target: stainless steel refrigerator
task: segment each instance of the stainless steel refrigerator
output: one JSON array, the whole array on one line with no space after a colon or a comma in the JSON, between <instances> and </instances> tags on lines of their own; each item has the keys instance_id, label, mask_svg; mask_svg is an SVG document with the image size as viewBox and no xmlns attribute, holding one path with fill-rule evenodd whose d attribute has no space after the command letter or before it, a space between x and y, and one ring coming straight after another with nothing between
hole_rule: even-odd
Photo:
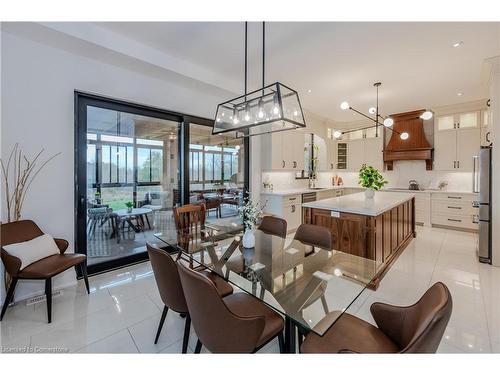
<instances>
[{"instance_id":1,"label":"stainless steel refrigerator","mask_svg":"<svg viewBox=\"0 0 500 375\"><path fill-rule=\"evenodd\" d=\"M492 149L490 145L489 147L481 147L479 155L474 157L473 190L474 192L478 193L478 201L473 202L473 206L479 208L479 214L477 219L476 219L479 225L479 234L478 253L479 261L485 263L491 263L492 234L491 221L491 183L491 155Z\"/></svg>"}]
</instances>

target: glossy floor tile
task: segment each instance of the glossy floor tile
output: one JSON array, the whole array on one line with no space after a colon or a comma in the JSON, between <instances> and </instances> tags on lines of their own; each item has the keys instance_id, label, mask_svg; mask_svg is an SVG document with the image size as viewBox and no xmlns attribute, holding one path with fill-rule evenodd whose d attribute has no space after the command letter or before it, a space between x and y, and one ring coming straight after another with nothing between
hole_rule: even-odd
<instances>
[{"instance_id":1,"label":"glossy floor tile","mask_svg":"<svg viewBox=\"0 0 500 375\"><path fill-rule=\"evenodd\" d=\"M146 262L90 278L91 294L87 295L81 281L76 288L65 289L53 302L53 324L46 324L46 306L44 302L29 306L21 302L9 308L4 319L0 324L0 345L3 349L28 347L61 348L70 352L93 353L180 353L185 320L172 311L168 313L158 344L153 343L163 306L155 282L150 264ZM374 324L369 308L376 301L402 305L413 304L434 282L443 281L451 291L454 306L451 319L438 350L441 353L463 353L500 352L500 269L479 263L476 256L477 235L442 229L417 227L417 237L397 260L383 279L377 291L365 290L349 308L348 312ZM278 342L274 340L260 351L260 353L279 353ZM198 340L192 327L189 342L188 353L192 353ZM202 353L208 352L204 347Z\"/></svg>"}]
</instances>

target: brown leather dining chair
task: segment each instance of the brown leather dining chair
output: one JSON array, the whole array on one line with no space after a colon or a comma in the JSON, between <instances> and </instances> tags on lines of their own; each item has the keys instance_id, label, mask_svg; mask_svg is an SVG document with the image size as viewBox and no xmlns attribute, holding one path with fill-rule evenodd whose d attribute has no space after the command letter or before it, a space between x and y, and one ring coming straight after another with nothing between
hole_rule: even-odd
<instances>
[{"instance_id":1,"label":"brown leather dining chair","mask_svg":"<svg viewBox=\"0 0 500 375\"><path fill-rule=\"evenodd\" d=\"M195 331L198 337L195 353L200 353L203 344L211 353L254 353L278 336L280 352L283 352L283 335L284 321L280 315L265 305L256 298L245 293L235 293L223 298L217 293L216 286L207 276L178 263L179 272L187 304Z\"/></svg>"},{"instance_id":2,"label":"brown leather dining chair","mask_svg":"<svg viewBox=\"0 0 500 375\"><path fill-rule=\"evenodd\" d=\"M47 305L47 309L48 323L51 323L52 303L52 277L56 276L72 267L80 267L88 294L89 292L89 286L87 274L86 256L82 254L64 254L70 244L66 240L57 238L54 239L61 254L51 255L46 257L32 263L20 270L21 264L21 260L5 251L3 246L28 241L45 234L32 220L21 220L14 222L1 224L1 258L4 264L6 272L10 275L12 279L0 316L0 321L2 320L7 308L13 297L18 280L45 280L45 290Z\"/></svg>"},{"instance_id":3,"label":"brown leather dining chair","mask_svg":"<svg viewBox=\"0 0 500 375\"><path fill-rule=\"evenodd\" d=\"M298 228L295 234L294 239L299 241L305 244L321 248L327 250L331 250L333 247L333 239L330 231L326 228L321 226L309 224L301 224Z\"/></svg>"},{"instance_id":4,"label":"brown leather dining chair","mask_svg":"<svg viewBox=\"0 0 500 375\"><path fill-rule=\"evenodd\" d=\"M452 309L452 299L448 289L443 283L439 282L428 289L418 302L410 306L401 307L382 303L372 303L370 310L378 328L365 321L346 313L321 337L313 333L307 335L301 347L301 353L435 353L439 345L451 315Z\"/></svg>"},{"instance_id":5,"label":"brown leather dining chair","mask_svg":"<svg viewBox=\"0 0 500 375\"><path fill-rule=\"evenodd\" d=\"M182 353L186 353L188 344L191 320L180 279L177 267L176 262L168 252L148 243L147 242L146 246L156 282L164 307L156 335L154 343L157 344L167 313L169 309L181 314L186 314L186 318L183 341ZM201 272L214 284L218 294L224 297L232 293L233 289L229 284L215 274L207 270Z\"/></svg>"},{"instance_id":6,"label":"brown leather dining chair","mask_svg":"<svg viewBox=\"0 0 500 375\"><path fill-rule=\"evenodd\" d=\"M258 228L260 230L266 233L278 236L285 239L287 232L287 224L286 220L278 217L272 216L264 216Z\"/></svg>"}]
</instances>

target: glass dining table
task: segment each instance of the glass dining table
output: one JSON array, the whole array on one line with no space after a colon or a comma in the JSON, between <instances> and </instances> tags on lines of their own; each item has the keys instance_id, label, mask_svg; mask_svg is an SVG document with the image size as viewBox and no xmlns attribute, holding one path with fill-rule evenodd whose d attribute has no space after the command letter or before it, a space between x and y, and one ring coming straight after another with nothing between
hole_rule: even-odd
<instances>
[{"instance_id":1,"label":"glass dining table","mask_svg":"<svg viewBox=\"0 0 500 375\"><path fill-rule=\"evenodd\" d=\"M373 280L376 276L382 263L335 250L327 250L306 244L292 238L286 239L255 229L255 248L243 248L242 244L243 226L237 218L208 221L203 229L205 233L204 240L187 250L179 248L175 230L154 234L157 238L169 246L182 252L183 257L195 266L205 267L224 278L238 289L254 296L285 317L285 345L287 353L294 353L297 349L297 333L302 336L312 332L321 336L335 324Z\"/></svg>"}]
</instances>

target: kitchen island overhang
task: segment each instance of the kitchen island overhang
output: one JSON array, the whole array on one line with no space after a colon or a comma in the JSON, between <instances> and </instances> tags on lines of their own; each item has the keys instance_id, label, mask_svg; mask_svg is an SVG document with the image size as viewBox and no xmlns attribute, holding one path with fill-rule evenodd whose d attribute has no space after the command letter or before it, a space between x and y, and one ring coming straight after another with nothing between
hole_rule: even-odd
<instances>
[{"instance_id":1,"label":"kitchen island overhang","mask_svg":"<svg viewBox=\"0 0 500 375\"><path fill-rule=\"evenodd\" d=\"M397 258L416 236L415 225L415 195L410 193L377 192L374 198L370 199L366 198L364 193L360 193L306 203L302 205L304 209L303 222L328 228L333 235L333 249L376 261L381 263L379 271L369 286L372 289L377 289L380 282L387 271Z\"/></svg>"}]
</instances>

